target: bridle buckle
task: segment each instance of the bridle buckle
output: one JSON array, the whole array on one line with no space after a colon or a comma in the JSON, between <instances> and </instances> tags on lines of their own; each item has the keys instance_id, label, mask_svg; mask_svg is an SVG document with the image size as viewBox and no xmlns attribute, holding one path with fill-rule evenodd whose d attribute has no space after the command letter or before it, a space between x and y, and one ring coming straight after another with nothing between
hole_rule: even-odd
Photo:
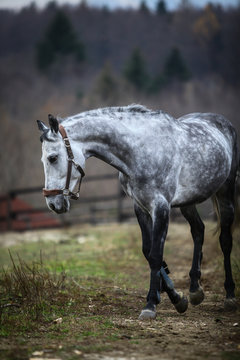
<instances>
[{"instance_id":1,"label":"bridle buckle","mask_svg":"<svg viewBox=\"0 0 240 360\"><path fill-rule=\"evenodd\" d=\"M71 194L71 198L74 200L78 200L80 195L78 191L77 193L73 193Z\"/></svg>"},{"instance_id":2,"label":"bridle buckle","mask_svg":"<svg viewBox=\"0 0 240 360\"><path fill-rule=\"evenodd\" d=\"M69 196L70 194L70 190L68 189L63 189L63 195L65 196Z\"/></svg>"}]
</instances>

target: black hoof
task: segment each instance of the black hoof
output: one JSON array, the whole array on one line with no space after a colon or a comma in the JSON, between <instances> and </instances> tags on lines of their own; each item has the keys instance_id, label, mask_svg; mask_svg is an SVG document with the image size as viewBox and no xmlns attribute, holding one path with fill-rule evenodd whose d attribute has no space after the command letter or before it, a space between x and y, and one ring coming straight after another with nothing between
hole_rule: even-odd
<instances>
[{"instance_id":1,"label":"black hoof","mask_svg":"<svg viewBox=\"0 0 240 360\"><path fill-rule=\"evenodd\" d=\"M224 310L227 311L236 311L238 308L238 306L236 298L235 297L233 298L226 298L224 302Z\"/></svg>"},{"instance_id":2,"label":"black hoof","mask_svg":"<svg viewBox=\"0 0 240 360\"><path fill-rule=\"evenodd\" d=\"M204 299L204 293L202 288L200 286L197 291L193 292L190 292L189 295L190 299L190 303L195 306L195 305L199 305Z\"/></svg>"},{"instance_id":3,"label":"black hoof","mask_svg":"<svg viewBox=\"0 0 240 360\"><path fill-rule=\"evenodd\" d=\"M187 310L188 306L188 300L186 296L185 296L181 293L178 294L182 297L181 298L177 304L174 304L174 305L176 309L179 313L183 313Z\"/></svg>"}]
</instances>

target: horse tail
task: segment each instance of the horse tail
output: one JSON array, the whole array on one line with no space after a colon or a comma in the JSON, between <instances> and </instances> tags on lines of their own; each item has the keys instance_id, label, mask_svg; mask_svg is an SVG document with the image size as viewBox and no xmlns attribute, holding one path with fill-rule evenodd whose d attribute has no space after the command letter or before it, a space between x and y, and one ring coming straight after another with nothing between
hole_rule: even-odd
<instances>
[{"instance_id":1,"label":"horse tail","mask_svg":"<svg viewBox=\"0 0 240 360\"><path fill-rule=\"evenodd\" d=\"M239 200L240 192L240 152L238 152L238 160L237 164L238 164L235 181L234 202L234 213L235 213L234 217L234 221L232 225L232 232L233 232L235 228L239 227L240 223L240 204ZM215 194L211 197L212 201L214 210L217 217L217 223L216 227L213 231L214 235L220 235L221 223L221 214L219 205L218 200L216 194Z\"/></svg>"},{"instance_id":2,"label":"horse tail","mask_svg":"<svg viewBox=\"0 0 240 360\"><path fill-rule=\"evenodd\" d=\"M219 205L216 194L214 194L213 196L212 194L211 200L212 198L213 207L215 211L215 213L217 217L217 224L213 231L214 236L215 235L219 235L218 236L220 235L221 221L221 214Z\"/></svg>"},{"instance_id":3,"label":"horse tail","mask_svg":"<svg viewBox=\"0 0 240 360\"><path fill-rule=\"evenodd\" d=\"M234 202L235 208L235 212L234 227L238 227L240 224L240 204L239 200L240 192L240 152L239 154L239 159L237 172L236 176L235 189L235 197Z\"/></svg>"}]
</instances>

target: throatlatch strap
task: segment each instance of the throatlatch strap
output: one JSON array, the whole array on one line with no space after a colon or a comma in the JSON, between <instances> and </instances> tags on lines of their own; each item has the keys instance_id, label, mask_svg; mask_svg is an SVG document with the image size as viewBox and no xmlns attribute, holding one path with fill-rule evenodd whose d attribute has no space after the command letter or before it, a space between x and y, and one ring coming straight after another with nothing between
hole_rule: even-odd
<instances>
[{"instance_id":1,"label":"throatlatch strap","mask_svg":"<svg viewBox=\"0 0 240 360\"><path fill-rule=\"evenodd\" d=\"M74 163L77 169L83 178L85 176L85 172L84 171L80 165L75 163L74 161L74 157L69 140L65 129L62 125L59 125L59 132L60 132L62 137L64 141L68 156L69 159L73 160Z\"/></svg>"},{"instance_id":2,"label":"throatlatch strap","mask_svg":"<svg viewBox=\"0 0 240 360\"><path fill-rule=\"evenodd\" d=\"M72 161L70 160L68 160L68 166L67 175L65 189L68 190L69 188L71 178L72 166Z\"/></svg>"},{"instance_id":3,"label":"throatlatch strap","mask_svg":"<svg viewBox=\"0 0 240 360\"><path fill-rule=\"evenodd\" d=\"M64 141L68 156L69 159L73 160L74 158L70 143L67 135L66 131L62 125L59 126L59 131Z\"/></svg>"},{"instance_id":4,"label":"throatlatch strap","mask_svg":"<svg viewBox=\"0 0 240 360\"><path fill-rule=\"evenodd\" d=\"M59 125L59 131L61 134L62 138L67 138L67 134L64 127L61 125Z\"/></svg>"}]
</instances>

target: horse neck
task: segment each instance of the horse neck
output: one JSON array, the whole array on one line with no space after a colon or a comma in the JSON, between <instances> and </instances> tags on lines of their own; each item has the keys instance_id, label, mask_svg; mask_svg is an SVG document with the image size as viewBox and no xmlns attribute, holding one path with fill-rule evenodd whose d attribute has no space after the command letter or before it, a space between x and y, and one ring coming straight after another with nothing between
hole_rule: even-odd
<instances>
[{"instance_id":1,"label":"horse neck","mask_svg":"<svg viewBox=\"0 0 240 360\"><path fill-rule=\"evenodd\" d=\"M129 172L131 148L128 134L126 134L126 130L120 123L115 120L104 117L99 118L93 117L94 118L82 119L77 119L66 124L66 128L71 139L81 144L82 151L86 159L93 156L98 158L109 164L117 169L121 172L127 175Z\"/></svg>"}]
</instances>

